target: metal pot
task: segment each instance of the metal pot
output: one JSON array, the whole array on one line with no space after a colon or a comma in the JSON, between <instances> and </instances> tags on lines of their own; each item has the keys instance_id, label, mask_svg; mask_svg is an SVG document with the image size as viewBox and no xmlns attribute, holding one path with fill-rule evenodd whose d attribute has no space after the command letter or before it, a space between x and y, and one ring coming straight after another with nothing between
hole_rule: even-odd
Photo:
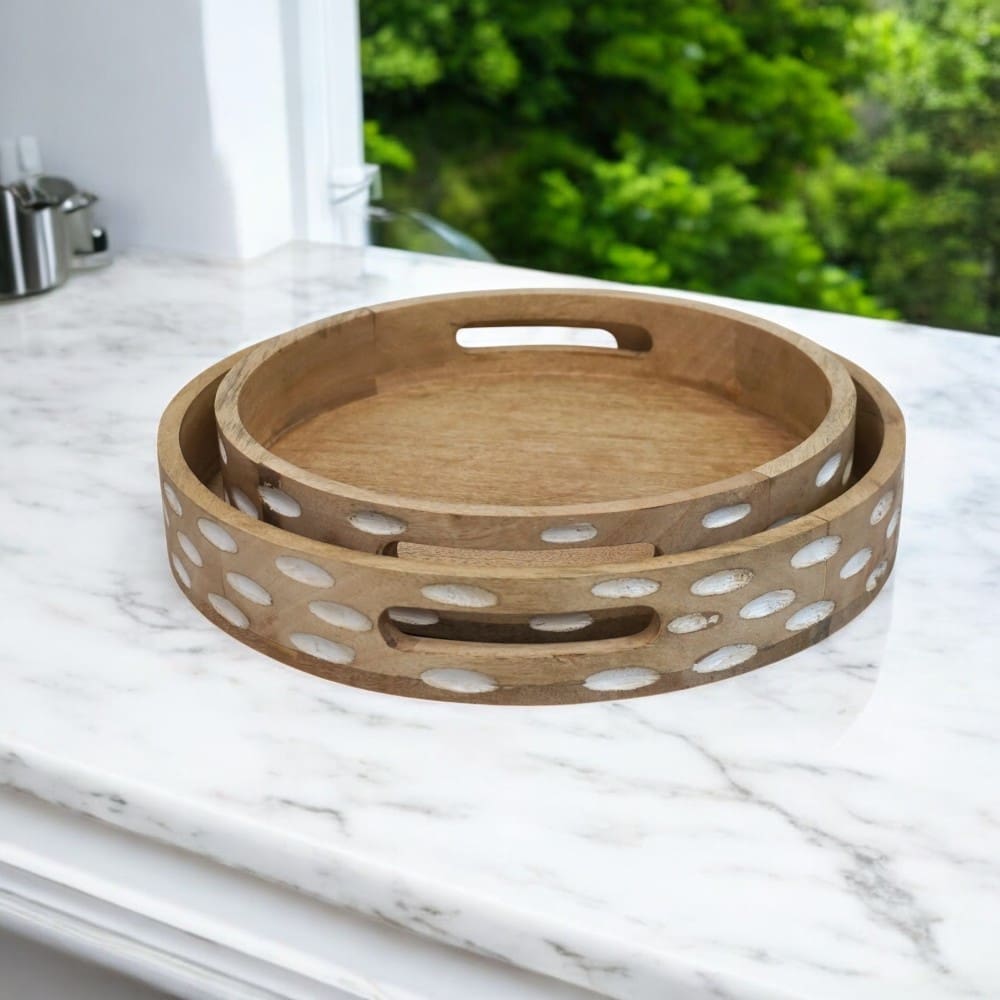
<instances>
[{"instance_id":1,"label":"metal pot","mask_svg":"<svg viewBox=\"0 0 1000 1000\"><path fill-rule=\"evenodd\" d=\"M61 285L69 275L72 252L66 217L60 202L28 182L20 181L7 186L0 186L0 298L18 297L42 292Z\"/></svg>"}]
</instances>

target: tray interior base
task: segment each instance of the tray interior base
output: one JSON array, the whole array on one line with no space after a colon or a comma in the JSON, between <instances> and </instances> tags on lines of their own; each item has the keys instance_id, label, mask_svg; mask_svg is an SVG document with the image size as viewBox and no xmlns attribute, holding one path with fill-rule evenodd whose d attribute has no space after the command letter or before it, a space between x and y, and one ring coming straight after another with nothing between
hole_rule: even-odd
<instances>
[{"instance_id":1,"label":"tray interior base","mask_svg":"<svg viewBox=\"0 0 1000 1000\"><path fill-rule=\"evenodd\" d=\"M320 413L292 429L270 445L275 453L300 466L339 482L402 496L465 503L527 505L617 501L704 485L758 466L793 448L802 438L793 429L709 390L685 384L632 377L496 373L445 379L431 377L391 388Z\"/></svg>"}]
</instances>

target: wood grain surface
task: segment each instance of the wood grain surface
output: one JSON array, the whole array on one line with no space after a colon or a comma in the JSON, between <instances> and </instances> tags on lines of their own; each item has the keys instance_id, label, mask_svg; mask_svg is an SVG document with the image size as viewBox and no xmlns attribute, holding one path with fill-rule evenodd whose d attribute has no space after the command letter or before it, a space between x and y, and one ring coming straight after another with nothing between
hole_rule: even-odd
<instances>
[{"instance_id":1,"label":"wood grain surface","mask_svg":"<svg viewBox=\"0 0 1000 1000\"><path fill-rule=\"evenodd\" d=\"M518 290L433 297L372 307L320 321L257 346L222 380L215 413L228 460L222 472L230 495L271 523L297 534L377 553L390 541L499 550L534 550L553 545L581 547L649 543L660 553L684 551L754 534L781 518L806 513L838 495L853 444L856 395L850 378L837 358L789 330L727 309L654 295L610 292ZM463 327L547 324L604 328L616 336L619 347L528 346L470 349L457 344L457 331ZM830 460L837 464L829 479L819 476Z\"/></svg>"},{"instance_id":2,"label":"wood grain surface","mask_svg":"<svg viewBox=\"0 0 1000 1000\"><path fill-rule=\"evenodd\" d=\"M421 550L422 558L405 557L403 544L384 556L296 535L234 508L222 498L214 406L218 386L239 357L220 362L183 389L163 414L158 441L169 566L181 590L207 618L240 641L276 659L327 679L399 695L494 704L555 704L660 693L733 676L808 647L847 622L879 594L891 571L898 541L905 433L901 413L885 390L863 370L846 365L857 387L858 415L853 479L839 496L783 526L695 551L583 564L474 564L434 559L433 551Z\"/></svg>"}]
</instances>

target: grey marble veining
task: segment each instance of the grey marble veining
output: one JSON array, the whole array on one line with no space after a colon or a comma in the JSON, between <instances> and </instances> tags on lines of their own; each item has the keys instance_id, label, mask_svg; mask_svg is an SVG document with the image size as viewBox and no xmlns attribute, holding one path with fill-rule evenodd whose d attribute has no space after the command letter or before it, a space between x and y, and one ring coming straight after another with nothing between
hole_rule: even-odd
<instances>
[{"instance_id":1,"label":"grey marble veining","mask_svg":"<svg viewBox=\"0 0 1000 1000\"><path fill-rule=\"evenodd\" d=\"M740 306L785 323L866 366L896 394L908 420L908 460L900 552L893 580L873 606L831 640L781 663L692 691L629 701L545 708L460 706L395 698L329 684L274 663L216 631L179 594L166 568L155 462L155 423L171 394L223 353L316 316L368 302L445 290L580 283L578 279L394 253L299 246L242 267L133 253L47 297L0 306L0 610L0 782L430 936L621 998L988 998L1000 995L1000 956L993 941L1000 898L1000 340L755 304Z\"/></svg>"}]
</instances>

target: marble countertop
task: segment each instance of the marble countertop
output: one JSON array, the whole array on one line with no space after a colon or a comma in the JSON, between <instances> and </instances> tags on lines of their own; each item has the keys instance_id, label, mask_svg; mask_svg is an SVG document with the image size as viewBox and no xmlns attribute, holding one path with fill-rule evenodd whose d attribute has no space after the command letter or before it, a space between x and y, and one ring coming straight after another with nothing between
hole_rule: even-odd
<instances>
[{"instance_id":1,"label":"marble countertop","mask_svg":"<svg viewBox=\"0 0 1000 1000\"><path fill-rule=\"evenodd\" d=\"M1000 995L1000 960L994 940L1000 896L1000 339L747 303L740 307L785 323L861 363L893 391L909 422L907 489L895 577L873 606L831 639L793 658L728 681L658 697L574 706L510 708L414 701L337 686L276 664L217 631L178 592L166 568L155 460L155 424L169 397L196 372L235 348L327 312L414 294L488 287L583 284L579 279L386 251L294 246L244 266L142 254L125 255L105 272L78 276L53 295L0 307L0 610L0 782L145 837L183 848L420 935L624 1000L652 998L985 998Z\"/></svg>"}]
</instances>

